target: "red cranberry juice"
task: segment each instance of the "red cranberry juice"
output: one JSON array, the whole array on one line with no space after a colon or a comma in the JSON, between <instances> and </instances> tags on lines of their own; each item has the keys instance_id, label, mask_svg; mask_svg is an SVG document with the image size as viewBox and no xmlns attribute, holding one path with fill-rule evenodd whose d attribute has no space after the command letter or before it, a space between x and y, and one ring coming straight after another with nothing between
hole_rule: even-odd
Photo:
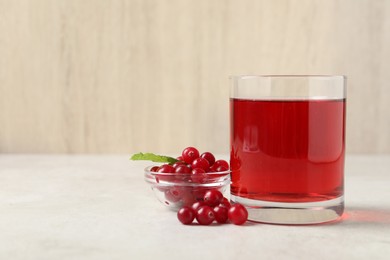
<instances>
[{"instance_id":1,"label":"red cranberry juice","mask_svg":"<svg viewBox=\"0 0 390 260\"><path fill-rule=\"evenodd\" d=\"M343 177L345 146L345 100L254 100L230 99L231 117L231 160L232 178L231 193L236 196L251 199L282 202L309 202L333 199L343 195Z\"/></svg>"}]
</instances>

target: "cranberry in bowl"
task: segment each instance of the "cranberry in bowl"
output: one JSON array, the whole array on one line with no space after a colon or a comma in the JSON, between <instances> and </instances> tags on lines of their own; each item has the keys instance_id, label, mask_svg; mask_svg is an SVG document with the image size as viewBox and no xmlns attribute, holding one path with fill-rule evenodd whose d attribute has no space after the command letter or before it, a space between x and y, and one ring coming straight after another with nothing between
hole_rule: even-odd
<instances>
[{"instance_id":1,"label":"cranberry in bowl","mask_svg":"<svg viewBox=\"0 0 390 260\"><path fill-rule=\"evenodd\" d=\"M207 172L201 168L197 168L193 169L185 163L178 162L173 165L167 164L156 166L156 165L145 168L144 173L145 181L149 183L157 199L167 207L173 210L177 210L184 206L189 206L198 201L202 201L205 193L210 190L218 190L227 197L229 193L230 181L230 170L214 171ZM198 165L202 165L201 161Z\"/></svg>"}]
</instances>

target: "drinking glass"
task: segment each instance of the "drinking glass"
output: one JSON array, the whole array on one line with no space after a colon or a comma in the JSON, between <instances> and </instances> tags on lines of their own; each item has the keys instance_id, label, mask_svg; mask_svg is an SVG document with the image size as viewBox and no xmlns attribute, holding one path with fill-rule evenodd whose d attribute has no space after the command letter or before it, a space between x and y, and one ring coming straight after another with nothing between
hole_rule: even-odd
<instances>
[{"instance_id":1,"label":"drinking glass","mask_svg":"<svg viewBox=\"0 0 390 260\"><path fill-rule=\"evenodd\" d=\"M344 210L344 168L345 146L346 89L344 76L301 75L285 76L232 76L231 81L230 101L231 145L230 161L231 165L231 201L243 204L247 208L249 215L248 219L257 222L280 224L312 224L332 221L340 218Z\"/></svg>"}]
</instances>

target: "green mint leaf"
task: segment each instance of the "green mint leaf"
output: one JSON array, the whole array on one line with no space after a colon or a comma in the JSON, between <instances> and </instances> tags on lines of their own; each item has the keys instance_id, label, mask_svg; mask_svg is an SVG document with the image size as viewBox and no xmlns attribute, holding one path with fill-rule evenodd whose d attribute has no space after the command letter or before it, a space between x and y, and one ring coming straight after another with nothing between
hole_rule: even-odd
<instances>
[{"instance_id":1,"label":"green mint leaf","mask_svg":"<svg viewBox=\"0 0 390 260\"><path fill-rule=\"evenodd\" d=\"M172 164L178 161L178 160L172 157L166 156L158 155L151 153L136 153L138 154L134 154L130 159L131 160L148 160L153 162L157 162L166 163Z\"/></svg>"}]
</instances>

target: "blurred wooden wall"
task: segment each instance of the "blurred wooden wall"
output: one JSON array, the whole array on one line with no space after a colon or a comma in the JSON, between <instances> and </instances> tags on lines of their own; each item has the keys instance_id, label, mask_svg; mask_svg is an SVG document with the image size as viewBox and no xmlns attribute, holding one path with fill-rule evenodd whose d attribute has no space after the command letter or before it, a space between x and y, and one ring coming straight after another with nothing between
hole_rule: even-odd
<instances>
[{"instance_id":1,"label":"blurred wooden wall","mask_svg":"<svg viewBox=\"0 0 390 260\"><path fill-rule=\"evenodd\" d=\"M228 76L240 74L342 74L348 76L348 109L347 144L349 153L390 153L390 0L327 0L246 0L242 1L206 0L33 0L0 0L0 153L130 153L138 151L151 151L163 153L178 153L184 146L195 145L201 149L221 153L229 153Z\"/></svg>"}]
</instances>

